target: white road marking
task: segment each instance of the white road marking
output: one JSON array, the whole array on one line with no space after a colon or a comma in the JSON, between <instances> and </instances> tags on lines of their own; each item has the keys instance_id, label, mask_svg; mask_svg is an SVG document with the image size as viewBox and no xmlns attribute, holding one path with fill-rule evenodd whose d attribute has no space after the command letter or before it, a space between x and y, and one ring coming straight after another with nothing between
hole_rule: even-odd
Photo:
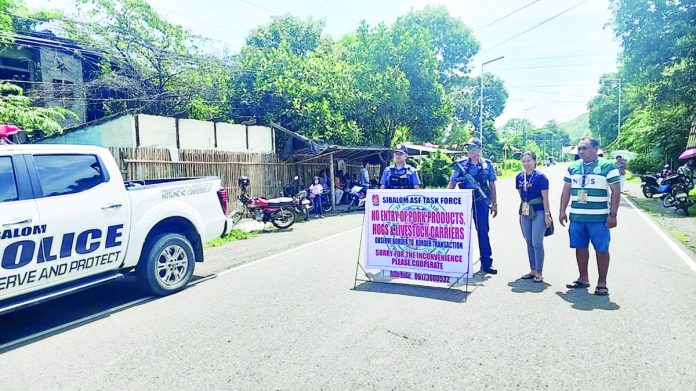
<instances>
[{"instance_id":1,"label":"white road marking","mask_svg":"<svg viewBox=\"0 0 696 391\"><path fill-rule=\"evenodd\" d=\"M361 226L336 234L314 241L304 244L300 246L289 249L276 254L247 263L226 270L216 274L217 276L221 276L259 263L264 262L269 260L292 252L298 250L320 243L363 228L364 227Z\"/></svg>"},{"instance_id":2,"label":"white road marking","mask_svg":"<svg viewBox=\"0 0 696 391\"><path fill-rule=\"evenodd\" d=\"M685 264L695 272L696 272L696 262L678 245L670 238L664 230L656 225L653 221L645 212L640 209L625 196L622 195L622 197L632 208L638 212L638 213L658 235L680 258Z\"/></svg>"}]
</instances>

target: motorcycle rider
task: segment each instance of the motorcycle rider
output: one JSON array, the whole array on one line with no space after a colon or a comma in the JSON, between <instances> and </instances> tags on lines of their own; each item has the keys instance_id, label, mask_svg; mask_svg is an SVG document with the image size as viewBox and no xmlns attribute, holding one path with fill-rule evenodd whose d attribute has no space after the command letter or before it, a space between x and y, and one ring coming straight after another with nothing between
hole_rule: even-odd
<instances>
[{"instance_id":1,"label":"motorcycle rider","mask_svg":"<svg viewBox=\"0 0 696 391\"><path fill-rule=\"evenodd\" d=\"M481 156L482 148L482 141L477 138L471 138L467 143L468 157L460 160L453 164L454 171L447 189L454 189L458 184L460 189L474 189L474 220L477 231L481 261L481 270L486 273L497 274L497 270L492 267L493 262L489 234L489 212L494 219L497 215L496 171L492 161Z\"/></svg>"},{"instance_id":2,"label":"motorcycle rider","mask_svg":"<svg viewBox=\"0 0 696 391\"><path fill-rule=\"evenodd\" d=\"M406 159L408 154L408 150L406 146L399 144L393 151L393 155L394 163L385 169L380 180L380 189L420 189L420 181L417 172L415 168L406 163Z\"/></svg>"}]
</instances>

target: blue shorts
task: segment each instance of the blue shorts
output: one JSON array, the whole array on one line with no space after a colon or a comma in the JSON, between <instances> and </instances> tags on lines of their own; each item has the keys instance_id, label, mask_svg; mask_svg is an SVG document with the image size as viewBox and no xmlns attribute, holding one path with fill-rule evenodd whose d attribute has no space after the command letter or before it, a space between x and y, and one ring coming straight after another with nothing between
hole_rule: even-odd
<instances>
[{"instance_id":1,"label":"blue shorts","mask_svg":"<svg viewBox=\"0 0 696 391\"><path fill-rule=\"evenodd\" d=\"M576 249L581 249L588 248L590 241L597 252L604 253L609 251L610 237L610 231L605 222L575 222L571 221L569 227L570 247Z\"/></svg>"}]
</instances>

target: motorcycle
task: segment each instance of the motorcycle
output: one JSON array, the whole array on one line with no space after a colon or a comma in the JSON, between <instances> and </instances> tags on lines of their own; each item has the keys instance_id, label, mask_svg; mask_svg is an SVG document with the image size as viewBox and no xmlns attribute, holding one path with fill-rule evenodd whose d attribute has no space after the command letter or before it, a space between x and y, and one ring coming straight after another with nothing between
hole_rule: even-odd
<instances>
[{"instance_id":1,"label":"motorcycle","mask_svg":"<svg viewBox=\"0 0 696 391\"><path fill-rule=\"evenodd\" d=\"M245 212L249 214L255 220L266 223L271 222L277 229L286 229L294 224L296 217L294 209L295 205L293 198L285 197L270 199L250 196L247 191L250 183L248 177L241 177L238 181L241 191L241 193L235 205L235 209L230 216L234 226L240 221Z\"/></svg>"},{"instance_id":2,"label":"motorcycle","mask_svg":"<svg viewBox=\"0 0 696 391\"><path fill-rule=\"evenodd\" d=\"M680 174L676 174L668 177L663 180L660 190L664 190L665 194L663 198L663 206L666 208L674 207L676 208L675 212L680 209L684 211L685 215L688 216L689 214L688 210L692 203L689 199L688 193L691 186L690 178Z\"/></svg>"},{"instance_id":3,"label":"motorcycle","mask_svg":"<svg viewBox=\"0 0 696 391\"><path fill-rule=\"evenodd\" d=\"M333 205L331 199L331 193L329 189L325 189L323 192L322 197L322 201L321 205L323 213L328 213L332 211L333 207Z\"/></svg>"},{"instance_id":4,"label":"motorcycle","mask_svg":"<svg viewBox=\"0 0 696 391\"><path fill-rule=\"evenodd\" d=\"M643 193L646 198L651 198L655 195L660 193L660 181L657 176L649 175L643 175L639 178L641 178L641 187Z\"/></svg>"},{"instance_id":5,"label":"motorcycle","mask_svg":"<svg viewBox=\"0 0 696 391\"><path fill-rule=\"evenodd\" d=\"M349 195L348 208L346 212L347 214L353 210L359 209L365 207L367 187L359 185L354 185L349 191Z\"/></svg>"},{"instance_id":6,"label":"motorcycle","mask_svg":"<svg viewBox=\"0 0 696 391\"><path fill-rule=\"evenodd\" d=\"M308 222L310 213L313 208L312 201L309 199L307 190L303 190L303 186L299 182L299 177L295 175L293 182L285 185L280 196L291 198L293 199L293 205L294 211L298 217L302 218Z\"/></svg>"}]
</instances>

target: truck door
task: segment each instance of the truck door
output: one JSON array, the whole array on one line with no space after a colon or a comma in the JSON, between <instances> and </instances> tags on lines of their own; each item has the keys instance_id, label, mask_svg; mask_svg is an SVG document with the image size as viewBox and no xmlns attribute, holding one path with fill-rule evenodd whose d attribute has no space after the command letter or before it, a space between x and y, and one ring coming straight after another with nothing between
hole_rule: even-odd
<instances>
[{"instance_id":1,"label":"truck door","mask_svg":"<svg viewBox=\"0 0 696 391\"><path fill-rule=\"evenodd\" d=\"M34 199L24 159L19 152L0 152L0 299L9 298L32 290L46 282L39 279L37 258L39 244L45 230L41 223L36 203Z\"/></svg>"},{"instance_id":2,"label":"truck door","mask_svg":"<svg viewBox=\"0 0 696 391\"><path fill-rule=\"evenodd\" d=\"M34 152L29 167L30 172L33 166L40 194L35 198L39 214L47 229L46 238L43 248L44 268L48 268L50 276L47 281L51 285L118 269L122 263L126 247L130 222L130 211L126 192L123 183L111 178L106 167L97 154L83 153L46 153Z\"/></svg>"}]
</instances>

